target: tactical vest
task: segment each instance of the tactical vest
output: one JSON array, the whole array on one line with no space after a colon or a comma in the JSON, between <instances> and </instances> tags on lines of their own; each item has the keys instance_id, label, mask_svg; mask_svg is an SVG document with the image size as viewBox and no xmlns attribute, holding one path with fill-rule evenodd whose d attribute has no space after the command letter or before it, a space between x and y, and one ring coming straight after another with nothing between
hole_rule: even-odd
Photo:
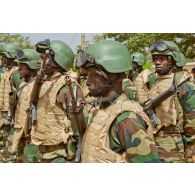
<instances>
[{"instance_id":1,"label":"tactical vest","mask_svg":"<svg viewBox=\"0 0 195 195\"><path fill-rule=\"evenodd\" d=\"M19 68L15 66L9 70L5 70L7 71L5 72L3 77L0 83L0 109L1 111L5 111L5 112L9 110L9 92L13 90L12 87L13 89L13 87L10 80L13 73L14 72Z\"/></svg>"},{"instance_id":2,"label":"tactical vest","mask_svg":"<svg viewBox=\"0 0 195 195\"><path fill-rule=\"evenodd\" d=\"M148 81L148 76L150 73L150 71L146 69L144 70L140 73L139 73L134 81L134 83L137 88L139 100L140 103L146 102L144 101L148 100L149 95L148 92L149 91L146 84Z\"/></svg>"},{"instance_id":3,"label":"tactical vest","mask_svg":"<svg viewBox=\"0 0 195 195\"><path fill-rule=\"evenodd\" d=\"M128 111L132 111L142 117L148 125L148 129L147 130L150 135L151 135L151 128L150 123L148 118L143 111L142 107L138 104L139 103L129 101L126 95L122 93L122 95L118 97L115 103L104 109L94 109L92 113L92 117L88 120L91 120L84 135L83 141L82 150L81 162L88 163L94 163L103 162L101 163L110 162L126 162L126 152L125 152L121 155L113 151L109 148L109 131L113 121L115 120L118 115L124 112Z\"/></svg>"},{"instance_id":4,"label":"tactical vest","mask_svg":"<svg viewBox=\"0 0 195 195\"><path fill-rule=\"evenodd\" d=\"M155 108L155 112L159 120L159 124L157 128L156 127L156 131L162 127L166 127L165 128L171 125L173 125L174 126L178 124L179 120L183 120L183 115L181 106L177 97L175 93L174 95L162 102L158 107ZM169 88L173 85L173 81L174 75L173 73L170 75L159 76L158 81L154 87L150 90L150 97L151 99L156 97L163 93L163 92ZM185 73L184 75L181 71L181 75L177 78L176 79L177 84L178 84L184 80L187 76Z\"/></svg>"},{"instance_id":5,"label":"tactical vest","mask_svg":"<svg viewBox=\"0 0 195 195\"><path fill-rule=\"evenodd\" d=\"M14 130L13 140L12 151L15 151L17 148L19 142L23 134L24 129L26 121L27 113L27 111L29 107L30 98L32 89L34 84L34 81L27 84L24 82L18 87L20 88L25 85L25 86L22 90L18 92L17 97L18 95L18 100L16 109L15 113Z\"/></svg>"},{"instance_id":6,"label":"tactical vest","mask_svg":"<svg viewBox=\"0 0 195 195\"><path fill-rule=\"evenodd\" d=\"M56 101L57 95L59 91L65 84L65 76L64 76L59 73L57 74L56 74L49 80L44 81L40 91L38 104L37 107L37 122L36 126L32 129L31 134L31 138L33 143L37 145L57 145L63 142L63 140L65 125L64 119L66 115L66 113L56 105Z\"/></svg>"}]
</instances>

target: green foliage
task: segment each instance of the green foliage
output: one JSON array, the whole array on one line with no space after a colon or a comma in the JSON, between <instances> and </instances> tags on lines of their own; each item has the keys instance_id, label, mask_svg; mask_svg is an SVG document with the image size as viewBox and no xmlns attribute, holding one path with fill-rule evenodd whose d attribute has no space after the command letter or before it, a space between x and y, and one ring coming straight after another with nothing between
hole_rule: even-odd
<instances>
[{"instance_id":1,"label":"green foliage","mask_svg":"<svg viewBox=\"0 0 195 195\"><path fill-rule=\"evenodd\" d=\"M152 66L153 64L151 62L147 61L146 62L143 67L143 69L148 69L152 70L153 67Z\"/></svg>"},{"instance_id":2,"label":"green foliage","mask_svg":"<svg viewBox=\"0 0 195 195\"><path fill-rule=\"evenodd\" d=\"M131 53L136 52L140 52L145 54L146 56L148 53L148 49L149 47L154 41L161 40L173 41L177 43L177 44L180 48L181 52L187 57L185 58L191 59L195 58L195 52L193 46L194 48L195 42L195 34L191 33L106 33L99 35L95 36L94 41L96 41L104 39L113 39L123 43L126 45Z\"/></svg>"},{"instance_id":3,"label":"green foliage","mask_svg":"<svg viewBox=\"0 0 195 195\"><path fill-rule=\"evenodd\" d=\"M33 48L33 45L30 43L29 38L30 37L24 37L20 34L14 34L4 33L0 33L0 42L10 43L15 42L19 43L22 49L23 48Z\"/></svg>"}]
</instances>

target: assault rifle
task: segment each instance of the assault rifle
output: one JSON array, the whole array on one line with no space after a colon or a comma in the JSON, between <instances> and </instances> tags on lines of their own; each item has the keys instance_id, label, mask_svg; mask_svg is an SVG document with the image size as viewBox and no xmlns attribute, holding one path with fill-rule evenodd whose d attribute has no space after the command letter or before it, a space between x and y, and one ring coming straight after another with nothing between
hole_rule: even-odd
<instances>
[{"instance_id":1,"label":"assault rifle","mask_svg":"<svg viewBox=\"0 0 195 195\"><path fill-rule=\"evenodd\" d=\"M82 138L84 134L86 127L85 121L83 113L83 111L81 108L80 102L78 102L77 97L77 87L79 86L72 86L72 84L71 79L69 75L66 75L65 77L66 83L68 87L70 94L70 98L72 99L66 102L66 103L68 115L70 118L71 123L77 122L76 123L79 134L79 138L78 139L76 155L75 162L79 162L80 161L81 153Z\"/></svg>"},{"instance_id":2,"label":"assault rifle","mask_svg":"<svg viewBox=\"0 0 195 195\"><path fill-rule=\"evenodd\" d=\"M156 106L157 107L163 102L171 96L176 93L177 93L177 90L185 83L190 80L191 77L189 77L187 78L179 84L175 86L173 86L168 89L158 96L156 98L147 100L148 101L144 102L143 109L144 111L148 116L151 122L153 127L155 128L158 124L158 119L156 115L154 110L155 110Z\"/></svg>"},{"instance_id":3,"label":"assault rifle","mask_svg":"<svg viewBox=\"0 0 195 195\"><path fill-rule=\"evenodd\" d=\"M41 65L40 69L37 74L35 80L31 94L30 101L30 106L28 110L26 111L28 112L27 114L26 125L25 123L24 134L26 138L29 138L30 136L30 132L32 128L33 125L35 125L37 120L36 115L36 109L39 97L40 90L43 82L44 76L45 75L44 70L46 62L47 59L49 54L49 50L46 50L44 56L44 58Z\"/></svg>"}]
</instances>

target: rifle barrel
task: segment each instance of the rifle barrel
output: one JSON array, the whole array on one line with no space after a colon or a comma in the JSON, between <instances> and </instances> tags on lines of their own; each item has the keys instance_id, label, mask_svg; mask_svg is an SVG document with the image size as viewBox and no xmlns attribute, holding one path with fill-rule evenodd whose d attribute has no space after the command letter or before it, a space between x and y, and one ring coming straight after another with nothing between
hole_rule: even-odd
<instances>
[{"instance_id":1,"label":"rifle barrel","mask_svg":"<svg viewBox=\"0 0 195 195\"><path fill-rule=\"evenodd\" d=\"M190 80L191 77L189 77L187 78L176 86L177 87L172 86L157 97L150 101L153 103L151 103L153 108L157 107L159 105L164 101L170 97L177 92L178 89L185 83L189 80Z\"/></svg>"}]
</instances>

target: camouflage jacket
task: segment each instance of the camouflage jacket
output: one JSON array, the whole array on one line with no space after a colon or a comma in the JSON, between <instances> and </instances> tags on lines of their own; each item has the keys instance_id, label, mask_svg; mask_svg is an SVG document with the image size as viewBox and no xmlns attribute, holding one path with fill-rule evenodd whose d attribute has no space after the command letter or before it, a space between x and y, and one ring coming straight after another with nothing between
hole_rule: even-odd
<instances>
[{"instance_id":1,"label":"camouflage jacket","mask_svg":"<svg viewBox=\"0 0 195 195\"><path fill-rule=\"evenodd\" d=\"M69 112L68 107L69 105L67 104L70 104L69 99L70 92L68 86L64 85L59 91L57 95L56 101L56 105L66 112L67 114L67 119L70 120L70 131L72 131L73 132L69 134L73 135L69 137L68 140L66 147L67 152L68 156L68 159L72 159L74 155L75 157L76 151L76 141L74 137L76 136L77 137L79 133L79 131L75 118L73 114ZM83 94L79 85L77 87L77 101L80 102L80 101L84 100ZM81 104L81 110L83 110L83 106ZM85 119L86 122L87 118L87 116Z\"/></svg>"},{"instance_id":2,"label":"camouflage jacket","mask_svg":"<svg viewBox=\"0 0 195 195\"><path fill-rule=\"evenodd\" d=\"M125 154L127 162L160 162L159 157L156 146L153 140L152 136L149 135L149 119L145 116L141 107L139 104L133 101L129 101L127 95L123 94L117 98L113 101L109 102L103 102L100 108L92 110L90 113L88 128L87 128L83 145L83 156L85 160L82 162L90 162L88 161L96 162L96 160L91 160L87 157L87 153L91 155L91 151L95 151L92 148L97 145L98 147L102 144L102 148L97 150L93 155L97 155L98 162L101 162L101 154L96 154L103 150L105 154L105 147L109 148L117 154L121 156ZM103 142L105 136L108 140L105 145L104 140ZM110 110L114 109L113 112ZM108 136L106 135L108 131ZM95 140L91 142L90 140ZM123 110L121 113L121 109ZM119 113L120 114L114 114Z\"/></svg>"},{"instance_id":3,"label":"camouflage jacket","mask_svg":"<svg viewBox=\"0 0 195 195\"><path fill-rule=\"evenodd\" d=\"M124 79L122 83L122 87L123 91L127 96L130 100L139 101L139 99L137 89L136 87L130 79Z\"/></svg>"},{"instance_id":4,"label":"camouflage jacket","mask_svg":"<svg viewBox=\"0 0 195 195\"><path fill-rule=\"evenodd\" d=\"M133 112L124 112L115 119L117 120L114 121L110 131L110 148L114 151L120 154L122 154L125 150L127 153L127 161L130 162L135 162L139 163L150 162L148 163L156 162L160 162L160 158L155 145L154 141L150 138L146 132L146 124L144 120L138 115ZM124 134L122 131L121 127L122 125L125 130ZM144 152L149 151L147 154ZM136 153L133 155L131 154Z\"/></svg>"}]
</instances>

